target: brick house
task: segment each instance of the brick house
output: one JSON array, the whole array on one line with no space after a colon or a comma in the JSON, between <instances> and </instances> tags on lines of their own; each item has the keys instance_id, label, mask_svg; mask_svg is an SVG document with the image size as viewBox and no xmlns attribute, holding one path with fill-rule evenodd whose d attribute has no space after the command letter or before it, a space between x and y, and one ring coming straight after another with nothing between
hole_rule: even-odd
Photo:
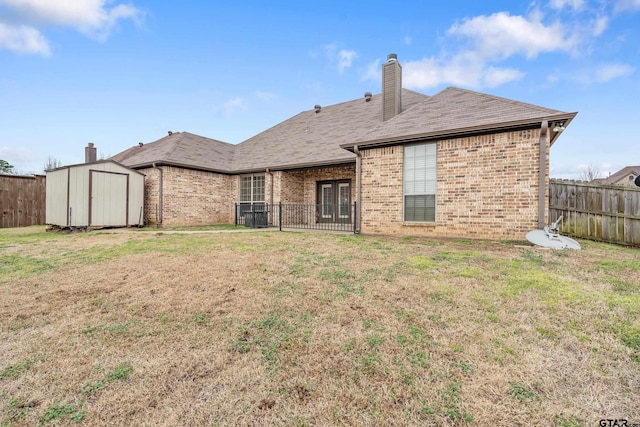
<instances>
[{"instance_id":1,"label":"brick house","mask_svg":"<svg viewBox=\"0 0 640 427\"><path fill-rule=\"evenodd\" d=\"M636 187L636 181L640 175L640 166L627 166L605 178L594 179L593 181L601 184L610 185L618 185Z\"/></svg>"},{"instance_id":2,"label":"brick house","mask_svg":"<svg viewBox=\"0 0 640 427\"><path fill-rule=\"evenodd\" d=\"M233 223L236 213L235 203L247 209L256 204L306 204L318 206L316 221L338 222L353 220L349 208L356 201L355 226L360 232L447 236L520 237L529 230L542 227L547 221L549 148L576 115L462 89L449 87L432 97L402 88L402 67L393 53L383 65L382 94L366 93L363 98L324 107L318 105L236 145L184 132L171 133L152 143L137 145L111 158L145 174L145 210L149 224L175 225Z\"/></svg>"}]
</instances>

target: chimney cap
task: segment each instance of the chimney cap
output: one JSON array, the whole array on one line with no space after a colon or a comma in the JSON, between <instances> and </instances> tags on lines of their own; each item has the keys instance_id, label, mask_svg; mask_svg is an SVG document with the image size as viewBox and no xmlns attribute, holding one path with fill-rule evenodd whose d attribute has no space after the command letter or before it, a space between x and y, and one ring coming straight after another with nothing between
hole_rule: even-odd
<instances>
[{"instance_id":1,"label":"chimney cap","mask_svg":"<svg viewBox=\"0 0 640 427\"><path fill-rule=\"evenodd\" d=\"M90 143L90 141L87 146L88 148L92 148L94 147L94 143Z\"/></svg>"},{"instance_id":2,"label":"chimney cap","mask_svg":"<svg viewBox=\"0 0 640 427\"><path fill-rule=\"evenodd\" d=\"M319 113L321 110L321 105L317 104L314 107L316 113Z\"/></svg>"},{"instance_id":3,"label":"chimney cap","mask_svg":"<svg viewBox=\"0 0 640 427\"><path fill-rule=\"evenodd\" d=\"M397 60L397 54L393 53L391 53L387 55L387 58L388 62L398 61Z\"/></svg>"}]
</instances>

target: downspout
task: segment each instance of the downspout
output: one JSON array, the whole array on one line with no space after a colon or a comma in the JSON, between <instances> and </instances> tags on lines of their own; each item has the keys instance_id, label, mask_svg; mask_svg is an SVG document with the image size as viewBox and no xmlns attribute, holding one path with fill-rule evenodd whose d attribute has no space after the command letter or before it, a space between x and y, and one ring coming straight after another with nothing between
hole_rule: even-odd
<instances>
[{"instance_id":1,"label":"downspout","mask_svg":"<svg viewBox=\"0 0 640 427\"><path fill-rule=\"evenodd\" d=\"M539 141L539 183L538 206L538 228L543 229L546 225L545 221L546 191L546 165L547 161L546 156L548 125L548 121L544 120L541 124L541 129Z\"/></svg>"},{"instance_id":2,"label":"downspout","mask_svg":"<svg viewBox=\"0 0 640 427\"><path fill-rule=\"evenodd\" d=\"M152 165L154 169L157 169L159 174L159 182L158 203L159 207L158 214L156 219L157 225L161 225L163 217L163 170L155 165L157 163L153 163Z\"/></svg>"},{"instance_id":3,"label":"downspout","mask_svg":"<svg viewBox=\"0 0 640 427\"><path fill-rule=\"evenodd\" d=\"M274 189L273 174L268 167L264 172L270 176L270 189L269 204L272 205L274 204L274 200L273 191Z\"/></svg>"},{"instance_id":4,"label":"downspout","mask_svg":"<svg viewBox=\"0 0 640 427\"><path fill-rule=\"evenodd\" d=\"M356 218L355 231L359 234L361 230L361 210L362 206L361 195L361 179L362 161L361 152L356 144L354 147L354 152L356 155L356 204L357 202L356 211Z\"/></svg>"}]
</instances>

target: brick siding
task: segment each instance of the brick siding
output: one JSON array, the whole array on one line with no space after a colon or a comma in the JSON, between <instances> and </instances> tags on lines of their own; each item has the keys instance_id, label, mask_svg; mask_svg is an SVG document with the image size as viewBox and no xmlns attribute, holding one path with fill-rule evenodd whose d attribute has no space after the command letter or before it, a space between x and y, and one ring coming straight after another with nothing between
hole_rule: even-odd
<instances>
[{"instance_id":1,"label":"brick siding","mask_svg":"<svg viewBox=\"0 0 640 427\"><path fill-rule=\"evenodd\" d=\"M362 217L361 232L369 233L482 237L487 238L523 238L527 231L537 228L538 208L538 174L539 130L535 129L437 141L437 170L436 223L416 223L403 221L403 146L396 146L362 150ZM548 164L547 160L546 187L548 190ZM549 194L545 194L546 205ZM549 148L547 144L547 159Z\"/></svg>"},{"instance_id":2,"label":"brick siding","mask_svg":"<svg viewBox=\"0 0 640 427\"><path fill-rule=\"evenodd\" d=\"M237 182L237 176L231 176L203 171L199 171L176 167L162 166L163 181L161 222L163 226L196 225L205 225L227 223L233 223L234 217L234 201L238 199ZM139 170L146 175L145 184L145 216L148 224L153 225L159 223L156 213L160 206L159 195L159 182L160 174L157 168Z\"/></svg>"},{"instance_id":3,"label":"brick siding","mask_svg":"<svg viewBox=\"0 0 640 427\"><path fill-rule=\"evenodd\" d=\"M342 166L327 167L290 171L274 172L274 195L273 199L274 203L296 203L313 204L317 203L317 182L322 181L349 179L351 180L352 204L355 200L355 163ZM267 193L270 187L267 187Z\"/></svg>"}]
</instances>

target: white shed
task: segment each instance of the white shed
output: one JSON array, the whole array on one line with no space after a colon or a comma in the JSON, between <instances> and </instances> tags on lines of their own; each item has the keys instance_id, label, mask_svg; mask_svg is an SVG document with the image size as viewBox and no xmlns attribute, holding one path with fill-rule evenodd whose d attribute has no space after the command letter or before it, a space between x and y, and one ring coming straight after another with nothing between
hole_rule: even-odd
<instances>
[{"instance_id":1,"label":"white shed","mask_svg":"<svg viewBox=\"0 0 640 427\"><path fill-rule=\"evenodd\" d=\"M144 216L144 175L137 171L128 168L112 160L99 161L63 167L47 172L46 177L46 223L63 227L112 227L142 225Z\"/></svg>"}]
</instances>

